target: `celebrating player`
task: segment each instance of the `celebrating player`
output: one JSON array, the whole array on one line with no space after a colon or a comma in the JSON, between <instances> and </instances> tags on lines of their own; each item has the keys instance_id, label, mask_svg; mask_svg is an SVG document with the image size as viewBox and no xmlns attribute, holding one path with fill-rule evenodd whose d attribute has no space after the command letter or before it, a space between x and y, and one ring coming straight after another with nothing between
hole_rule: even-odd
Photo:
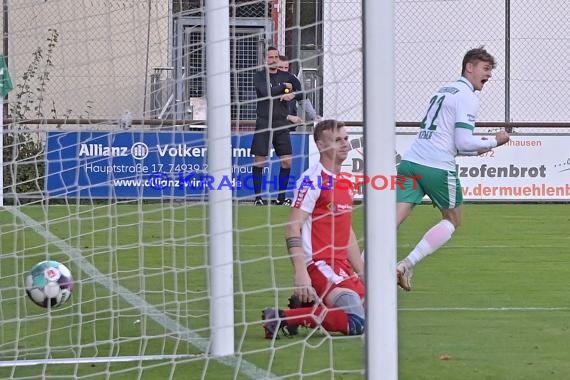
<instances>
[{"instance_id":1,"label":"celebrating player","mask_svg":"<svg viewBox=\"0 0 570 380\"><path fill-rule=\"evenodd\" d=\"M428 195L434 205L440 209L443 219L430 229L405 259L397 264L398 285L407 291L411 290L411 279L415 265L449 241L452 235L461 222L463 201L460 181L457 175L455 157L459 155L475 155L484 153L509 141L509 134L504 131L497 132L493 139L479 138L473 135L479 104L475 91L480 91L491 76L496 64L493 56L481 47L467 51L463 59L461 78L440 88L432 97L416 138L409 150L404 154L398 168L398 174L406 177L419 176L416 188L408 179L404 189L397 188L397 224L400 225L410 214L415 205L421 203L424 196Z\"/></svg>"},{"instance_id":2,"label":"celebrating player","mask_svg":"<svg viewBox=\"0 0 570 380\"><path fill-rule=\"evenodd\" d=\"M364 297L364 286L361 278L364 268L364 264L352 226L353 190L346 186L334 186L332 182L335 175L340 172L342 163L347 157L349 150L348 136L343 123L332 120L325 120L318 123L314 130L314 139L320 153L320 161L308 169L298 181L288 224L286 228L286 242L294 270L295 296L289 307L306 306L281 310L267 308L262 313L266 338L278 337L279 329L294 336L299 325L315 328L321 326L328 331L341 333L347 335L359 335L363 333L365 318L362 301Z\"/></svg>"}]
</instances>

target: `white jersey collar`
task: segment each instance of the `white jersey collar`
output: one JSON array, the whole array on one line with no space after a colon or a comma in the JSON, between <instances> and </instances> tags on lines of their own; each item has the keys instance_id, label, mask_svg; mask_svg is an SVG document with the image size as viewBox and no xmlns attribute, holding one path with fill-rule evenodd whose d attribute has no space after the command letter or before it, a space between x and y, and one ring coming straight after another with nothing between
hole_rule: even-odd
<instances>
[{"instance_id":1,"label":"white jersey collar","mask_svg":"<svg viewBox=\"0 0 570 380\"><path fill-rule=\"evenodd\" d=\"M328 175L332 177L333 177L336 175L333 173L325 167L324 166L320 161L318 163L320 167L320 169L326 173Z\"/></svg>"},{"instance_id":2,"label":"white jersey collar","mask_svg":"<svg viewBox=\"0 0 570 380\"><path fill-rule=\"evenodd\" d=\"M468 86L471 90L473 93L475 90L473 86L468 79L462 76L461 78L456 81L463 83Z\"/></svg>"}]
</instances>

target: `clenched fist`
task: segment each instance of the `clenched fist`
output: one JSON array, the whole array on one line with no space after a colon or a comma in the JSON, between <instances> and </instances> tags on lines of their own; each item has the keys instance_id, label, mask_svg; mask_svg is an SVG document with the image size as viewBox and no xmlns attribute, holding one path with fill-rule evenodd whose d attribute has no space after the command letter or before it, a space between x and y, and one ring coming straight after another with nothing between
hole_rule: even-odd
<instances>
[{"instance_id":1,"label":"clenched fist","mask_svg":"<svg viewBox=\"0 0 570 380\"><path fill-rule=\"evenodd\" d=\"M497 146L500 146L506 143L510 140L510 138L509 134L505 131L500 131L496 133L495 137L497 142Z\"/></svg>"}]
</instances>

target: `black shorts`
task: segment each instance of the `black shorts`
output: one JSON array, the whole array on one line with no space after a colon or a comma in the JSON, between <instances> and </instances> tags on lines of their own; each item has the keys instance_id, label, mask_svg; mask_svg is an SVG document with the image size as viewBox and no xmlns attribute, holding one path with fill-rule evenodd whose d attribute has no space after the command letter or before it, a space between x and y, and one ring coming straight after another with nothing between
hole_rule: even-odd
<instances>
[{"instance_id":1,"label":"black shorts","mask_svg":"<svg viewBox=\"0 0 570 380\"><path fill-rule=\"evenodd\" d=\"M292 154L292 149L291 138L288 126L281 126L268 129L267 128L255 131L251 147L251 154L258 156L269 156L270 142L273 146L278 157Z\"/></svg>"}]
</instances>

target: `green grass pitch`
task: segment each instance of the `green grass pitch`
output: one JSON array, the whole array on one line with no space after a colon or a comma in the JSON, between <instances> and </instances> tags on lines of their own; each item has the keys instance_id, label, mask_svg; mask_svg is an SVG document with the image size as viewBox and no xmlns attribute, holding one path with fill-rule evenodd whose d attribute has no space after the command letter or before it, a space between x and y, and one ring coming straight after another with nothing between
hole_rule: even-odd
<instances>
[{"instance_id":1,"label":"green grass pitch","mask_svg":"<svg viewBox=\"0 0 570 380\"><path fill-rule=\"evenodd\" d=\"M292 269L284 247L283 228L288 213L285 207L256 208L245 204L235 207L235 342L239 360L247 361L250 369L235 373L237 360L221 362L201 356L208 338L207 215L203 205L122 204L89 206L24 206L15 213L4 208L0 213L0 361L77 357L84 358L137 355L195 355L181 359L125 362L43 365L19 367L0 367L0 378L17 378L162 379L249 379L267 370L277 377L296 379L362 379L365 360L364 343L360 337L328 336L319 331L301 330L300 337L264 340L259 315L264 306L284 306L291 291ZM432 379L514 379L567 379L570 371L566 348L570 335L569 275L570 217L567 205L527 204L466 204L463 224L448 244L416 267L412 293L398 292L399 378L405 380ZM49 313L27 300L22 285L23 274L35 263L49 257L67 263L76 278L76 288L68 304ZM398 232L398 258L403 257L440 216L430 205L419 206ZM363 239L363 210L361 205L355 211L355 231ZM368 254L382 254L381 246Z\"/></svg>"}]
</instances>

